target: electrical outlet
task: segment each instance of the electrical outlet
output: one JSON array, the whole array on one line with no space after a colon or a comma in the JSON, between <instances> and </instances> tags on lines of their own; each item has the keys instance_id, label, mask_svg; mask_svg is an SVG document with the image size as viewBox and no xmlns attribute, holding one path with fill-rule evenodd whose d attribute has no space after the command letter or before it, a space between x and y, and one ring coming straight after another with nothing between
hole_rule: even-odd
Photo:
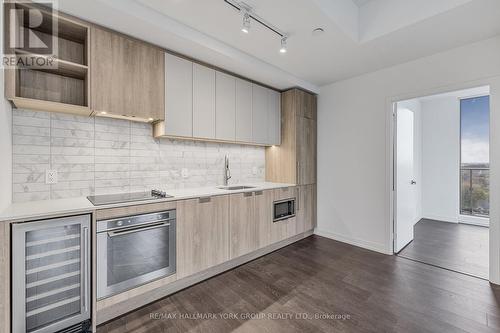
<instances>
[{"instance_id":1,"label":"electrical outlet","mask_svg":"<svg viewBox=\"0 0 500 333\"><path fill-rule=\"evenodd\" d=\"M183 178L187 178L189 177L189 173L187 168L182 168L181 173L181 177Z\"/></svg>"},{"instance_id":2,"label":"electrical outlet","mask_svg":"<svg viewBox=\"0 0 500 333\"><path fill-rule=\"evenodd\" d=\"M252 169L252 173L254 176L258 174L258 168L254 166Z\"/></svg>"},{"instance_id":3,"label":"electrical outlet","mask_svg":"<svg viewBox=\"0 0 500 333\"><path fill-rule=\"evenodd\" d=\"M58 180L58 174L57 170L46 170L46 180L45 178L46 184L57 184Z\"/></svg>"}]
</instances>

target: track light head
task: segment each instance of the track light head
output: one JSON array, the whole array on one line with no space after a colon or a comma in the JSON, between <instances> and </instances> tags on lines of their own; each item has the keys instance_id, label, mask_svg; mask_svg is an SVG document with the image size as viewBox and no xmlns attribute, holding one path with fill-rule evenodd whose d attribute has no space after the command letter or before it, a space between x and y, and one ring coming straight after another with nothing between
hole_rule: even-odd
<instances>
[{"instance_id":1,"label":"track light head","mask_svg":"<svg viewBox=\"0 0 500 333\"><path fill-rule=\"evenodd\" d=\"M250 31L251 24L250 15L248 11L244 11L243 15L243 19L241 31L244 33L248 34Z\"/></svg>"},{"instance_id":2,"label":"track light head","mask_svg":"<svg viewBox=\"0 0 500 333\"><path fill-rule=\"evenodd\" d=\"M281 44L280 53L283 53L281 54L287 53L287 38L288 38L287 36L283 36L281 40Z\"/></svg>"}]
</instances>

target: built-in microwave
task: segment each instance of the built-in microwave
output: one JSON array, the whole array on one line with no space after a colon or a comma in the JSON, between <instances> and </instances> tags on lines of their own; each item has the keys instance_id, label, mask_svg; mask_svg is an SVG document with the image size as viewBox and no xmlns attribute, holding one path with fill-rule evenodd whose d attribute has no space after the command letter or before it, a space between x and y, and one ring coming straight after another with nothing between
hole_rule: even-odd
<instances>
[{"instance_id":1,"label":"built-in microwave","mask_svg":"<svg viewBox=\"0 0 500 333\"><path fill-rule=\"evenodd\" d=\"M295 216L295 198L291 198L287 199L278 201L275 201L273 205L273 221L275 222L290 218Z\"/></svg>"}]
</instances>

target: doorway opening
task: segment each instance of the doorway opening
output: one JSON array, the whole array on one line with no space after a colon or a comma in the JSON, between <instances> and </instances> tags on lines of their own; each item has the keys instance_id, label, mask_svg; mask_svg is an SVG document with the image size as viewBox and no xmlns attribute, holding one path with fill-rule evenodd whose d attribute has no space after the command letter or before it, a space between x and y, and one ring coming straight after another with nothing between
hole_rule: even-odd
<instances>
[{"instance_id":1,"label":"doorway opening","mask_svg":"<svg viewBox=\"0 0 500 333\"><path fill-rule=\"evenodd\" d=\"M394 253L402 257L481 278L488 279L489 241L489 124L490 111L489 86L470 89L400 101L394 104Z\"/></svg>"}]
</instances>

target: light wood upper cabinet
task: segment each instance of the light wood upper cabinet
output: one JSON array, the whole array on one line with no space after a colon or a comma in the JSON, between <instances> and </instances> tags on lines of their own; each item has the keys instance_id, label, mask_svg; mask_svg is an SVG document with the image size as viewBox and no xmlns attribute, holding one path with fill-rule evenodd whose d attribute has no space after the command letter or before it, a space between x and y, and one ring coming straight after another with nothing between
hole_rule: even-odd
<instances>
[{"instance_id":1,"label":"light wood upper cabinet","mask_svg":"<svg viewBox=\"0 0 500 333\"><path fill-rule=\"evenodd\" d=\"M315 95L306 92L301 90L296 90L297 114L300 117L306 118L314 120L317 120L317 99Z\"/></svg>"},{"instance_id":2,"label":"light wood upper cabinet","mask_svg":"<svg viewBox=\"0 0 500 333\"><path fill-rule=\"evenodd\" d=\"M165 55L165 80L166 84L165 91L165 107L164 111L165 129L165 135L185 137L193 137L193 62L168 54Z\"/></svg>"},{"instance_id":3,"label":"light wood upper cabinet","mask_svg":"<svg viewBox=\"0 0 500 333\"><path fill-rule=\"evenodd\" d=\"M264 191L241 193L230 195L230 258L232 259L248 253L252 252L269 244L269 238L270 224L272 217L273 190L269 191Z\"/></svg>"},{"instance_id":4,"label":"light wood upper cabinet","mask_svg":"<svg viewBox=\"0 0 500 333\"><path fill-rule=\"evenodd\" d=\"M196 199L192 200L179 201L177 205L177 277L182 278L196 273L222 263L229 260L229 196L222 196Z\"/></svg>"},{"instance_id":5,"label":"light wood upper cabinet","mask_svg":"<svg viewBox=\"0 0 500 333\"><path fill-rule=\"evenodd\" d=\"M305 185L301 186L298 186L298 192L296 206L297 228L297 233L308 231L314 229L316 226L316 185Z\"/></svg>"},{"instance_id":6,"label":"light wood upper cabinet","mask_svg":"<svg viewBox=\"0 0 500 333\"><path fill-rule=\"evenodd\" d=\"M91 44L90 48L91 62L91 103L95 115L104 114L108 115L134 117L145 121L162 119L165 105L164 83L164 51L142 42L125 37L119 34L93 26L91 30Z\"/></svg>"},{"instance_id":7,"label":"light wood upper cabinet","mask_svg":"<svg viewBox=\"0 0 500 333\"><path fill-rule=\"evenodd\" d=\"M236 139L236 78L227 74L220 72L216 72L216 113L215 117L216 123L216 139L222 140L235 141Z\"/></svg>"},{"instance_id":8,"label":"light wood upper cabinet","mask_svg":"<svg viewBox=\"0 0 500 333\"><path fill-rule=\"evenodd\" d=\"M200 138L215 139L216 135L216 79L215 70L209 68L195 63L193 66L193 137Z\"/></svg>"},{"instance_id":9,"label":"light wood upper cabinet","mask_svg":"<svg viewBox=\"0 0 500 333\"><path fill-rule=\"evenodd\" d=\"M250 82L236 78L236 126L235 131L236 137L236 141L243 142L252 142L252 85Z\"/></svg>"}]
</instances>

